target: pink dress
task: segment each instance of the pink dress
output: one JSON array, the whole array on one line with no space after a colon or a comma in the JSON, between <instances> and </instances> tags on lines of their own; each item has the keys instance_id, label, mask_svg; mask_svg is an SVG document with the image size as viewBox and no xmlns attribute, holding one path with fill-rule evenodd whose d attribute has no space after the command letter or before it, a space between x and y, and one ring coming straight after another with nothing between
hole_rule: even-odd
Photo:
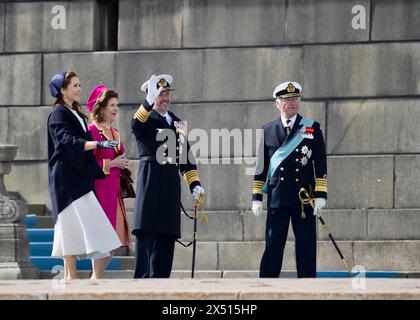
<instances>
[{"instance_id":1,"label":"pink dress","mask_svg":"<svg viewBox=\"0 0 420 320\"><path fill-rule=\"evenodd\" d=\"M113 128L107 129L99 123L94 121L89 126L89 130L93 136L93 140L99 141L114 140L119 141L119 145L113 149L94 149L94 155L100 166L106 175L105 179L101 180L95 180L95 191L99 201L108 218L117 234L123 246L131 247L131 239L130 230L127 221L126 212L123 200L120 196L119 186L120 182L120 173L121 169L116 167L110 168L110 161L117 157L119 155L125 153L124 148L117 130Z\"/></svg>"}]
</instances>

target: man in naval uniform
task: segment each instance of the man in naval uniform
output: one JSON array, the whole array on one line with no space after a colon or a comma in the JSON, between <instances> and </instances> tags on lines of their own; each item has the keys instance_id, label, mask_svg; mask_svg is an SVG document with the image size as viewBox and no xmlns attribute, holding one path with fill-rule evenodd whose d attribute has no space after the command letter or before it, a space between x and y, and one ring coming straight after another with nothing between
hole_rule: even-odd
<instances>
[{"instance_id":1,"label":"man in naval uniform","mask_svg":"<svg viewBox=\"0 0 420 320\"><path fill-rule=\"evenodd\" d=\"M181 195L180 172L187 183L194 197L197 199L205 192L201 185L194 159L191 154L185 131L185 124L175 114L168 110L170 106L173 77L166 74L156 76L154 75L140 87L147 93L146 99L134 115L131 123L132 131L137 141L140 163L136 191L137 196L135 202L132 233L136 236L136 257L135 278L166 278L170 277L172 266L175 240L181 237L180 224L180 211Z\"/></svg>"},{"instance_id":2,"label":"man in naval uniform","mask_svg":"<svg viewBox=\"0 0 420 320\"><path fill-rule=\"evenodd\" d=\"M269 278L276 278L280 275L282 264L284 247L286 243L290 219L295 237L297 276L301 278L306 277L316 277L316 211L323 208L326 204L327 194L327 167L325 145L319 122L304 118L299 113L300 99L302 91L302 86L298 82L287 81L276 87L273 93L281 117L263 126L264 135L259 147L257 170L253 182L252 209L255 215L259 216L262 212L263 192L267 193L266 243L260 266L260 277ZM313 202L315 209L308 203L302 203L299 197L299 192L305 199L305 194L315 199Z\"/></svg>"}]
</instances>

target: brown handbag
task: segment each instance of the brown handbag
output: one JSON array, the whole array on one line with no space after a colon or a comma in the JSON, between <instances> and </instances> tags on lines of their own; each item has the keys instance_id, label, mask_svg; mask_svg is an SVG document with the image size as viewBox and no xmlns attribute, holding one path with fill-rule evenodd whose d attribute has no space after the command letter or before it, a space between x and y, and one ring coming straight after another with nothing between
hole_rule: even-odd
<instances>
[{"instance_id":1,"label":"brown handbag","mask_svg":"<svg viewBox=\"0 0 420 320\"><path fill-rule=\"evenodd\" d=\"M133 186L133 181L131 177L131 171L128 169L121 169L120 178L120 195L122 199L129 198L135 198L136 196Z\"/></svg>"}]
</instances>

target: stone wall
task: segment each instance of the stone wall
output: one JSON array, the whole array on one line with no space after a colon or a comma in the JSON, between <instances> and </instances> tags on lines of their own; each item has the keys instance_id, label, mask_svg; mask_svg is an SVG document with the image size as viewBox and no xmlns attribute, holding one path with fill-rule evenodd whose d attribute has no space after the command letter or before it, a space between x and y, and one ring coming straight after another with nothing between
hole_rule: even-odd
<instances>
[{"instance_id":1,"label":"stone wall","mask_svg":"<svg viewBox=\"0 0 420 320\"><path fill-rule=\"evenodd\" d=\"M189 0L49 1L7 1L0 2L0 142L20 145L11 175L4 177L8 190L19 192L30 204L51 204L48 196L46 123L53 99L49 96L48 83L53 74L63 69L74 69L81 77L84 102L92 88L100 82L117 89L120 94L120 115L117 123L136 176L138 167L137 150L128 122L144 97L139 86L154 73L170 73L175 77L172 109L188 122L189 130L200 128L206 130L211 146L219 138L211 136L211 129L257 129L278 115L271 97L273 89L281 82L293 79L302 83L304 98L300 113L320 122L325 136L328 158L329 194L328 209L323 213L350 264L359 263L371 269L402 270L417 270L420 262L419 252L420 198L417 190L420 186L420 147L417 131L417 115L420 110L420 23L418 17L420 2L413 0L318 0ZM210 211L210 223L207 227L200 224L200 266L207 269L257 269L264 244L264 216L257 219L250 214L252 177L244 173L255 161L255 144L247 154L231 147L219 153L225 162L218 164L204 164L209 156L218 156L215 149L199 153L199 171L207 194L206 209ZM342 268L341 264L323 232L319 232L319 267ZM52 29L53 7L59 3L66 9L66 30ZM190 251L179 248L174 268L189 268ZM354 8L365 8L366 29L352 28L357 13L351 13ZM288 242L285 255L286 267L294 268L293 242ZM190 208L193 200L184 184L182 197L185 207ZM183 236L188 239L191 226L184 224ZM131 199L126 205L131 211L134 203ZM290 231L289 240L294 241Z\"/></svg>"},{"instance_id":2,"label":"stone wall","mask_svg":"<svg viewBox=\"0 0 420 320\"><path fill-rule=\"evenodd\" d=\"M120 93L121 111L118 122L130 158L136 160L136 146L128 124L133 113L144 97L139 91L139 85L153 73L169 72L175 76L174 111L188 120L189 129L204 128L211 137L211 129L257 128L277 115L271 96L273 88L282 81L292 79L303 82L304 99L300 113L318 120L324 129L329 165L329 207L335 209L375 208L380 209L418 208L420 204L417 195L418 182L416 170L420 151L416 131L416 115L420 106L420 35L416 17L420 4L415 1L366 0L362 1L293 1L161 0L120 0L118 14L118 46L111 51L98 51L104 30L100 30L106 15L117 14L103 11L98 1L64 1L60 3L66 8L67 30L53 30L51 25L53 1L5 1L0 4L0 133L3 141L20 145L12 174L6 178L7 188L21 193L29 202L48 203L46 171L46 122L52 101L48 91L48 81L54 73L62 69L75 69L82 81L84 102L90 89L100 82L117 89ZM250 207L251 177L244 175L245 157L254 161L255 149L250 156L232 148L222 151L221 156L231 158L231 164L200 165L201 175L208 193L208 210L242 210ZM362 5L366 10L366 29L352 29L352 7ZM201 158L215 155L215 150L199 154ZM34 177L23 183L22 176ZM243 164L235 166L234 158Z\"/></svg>"}]
</instances>

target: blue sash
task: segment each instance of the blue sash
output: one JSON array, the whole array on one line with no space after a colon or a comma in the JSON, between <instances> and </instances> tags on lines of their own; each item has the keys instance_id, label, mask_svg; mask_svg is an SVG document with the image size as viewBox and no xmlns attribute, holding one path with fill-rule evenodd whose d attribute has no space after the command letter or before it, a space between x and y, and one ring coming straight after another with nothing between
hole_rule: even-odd
<instances>
[{"instance_id":1,"label":"blue sash","mask_svg":"<svg viewBox=\"0 0 420 320\"><path fill-rule=\"evenodd\" d=\"M263 193L267 193L269 180L279 166L292 152L304 139L304 132L306 127L310 127L314 124L314 120L307 119L302 117L302 118L299 124L303 127L298 131L297 131L294 137L286 143L282 143L284 144L278 148L271 158L270 161L267 177L262 189Z\"/></svg>"}]
</instances>

